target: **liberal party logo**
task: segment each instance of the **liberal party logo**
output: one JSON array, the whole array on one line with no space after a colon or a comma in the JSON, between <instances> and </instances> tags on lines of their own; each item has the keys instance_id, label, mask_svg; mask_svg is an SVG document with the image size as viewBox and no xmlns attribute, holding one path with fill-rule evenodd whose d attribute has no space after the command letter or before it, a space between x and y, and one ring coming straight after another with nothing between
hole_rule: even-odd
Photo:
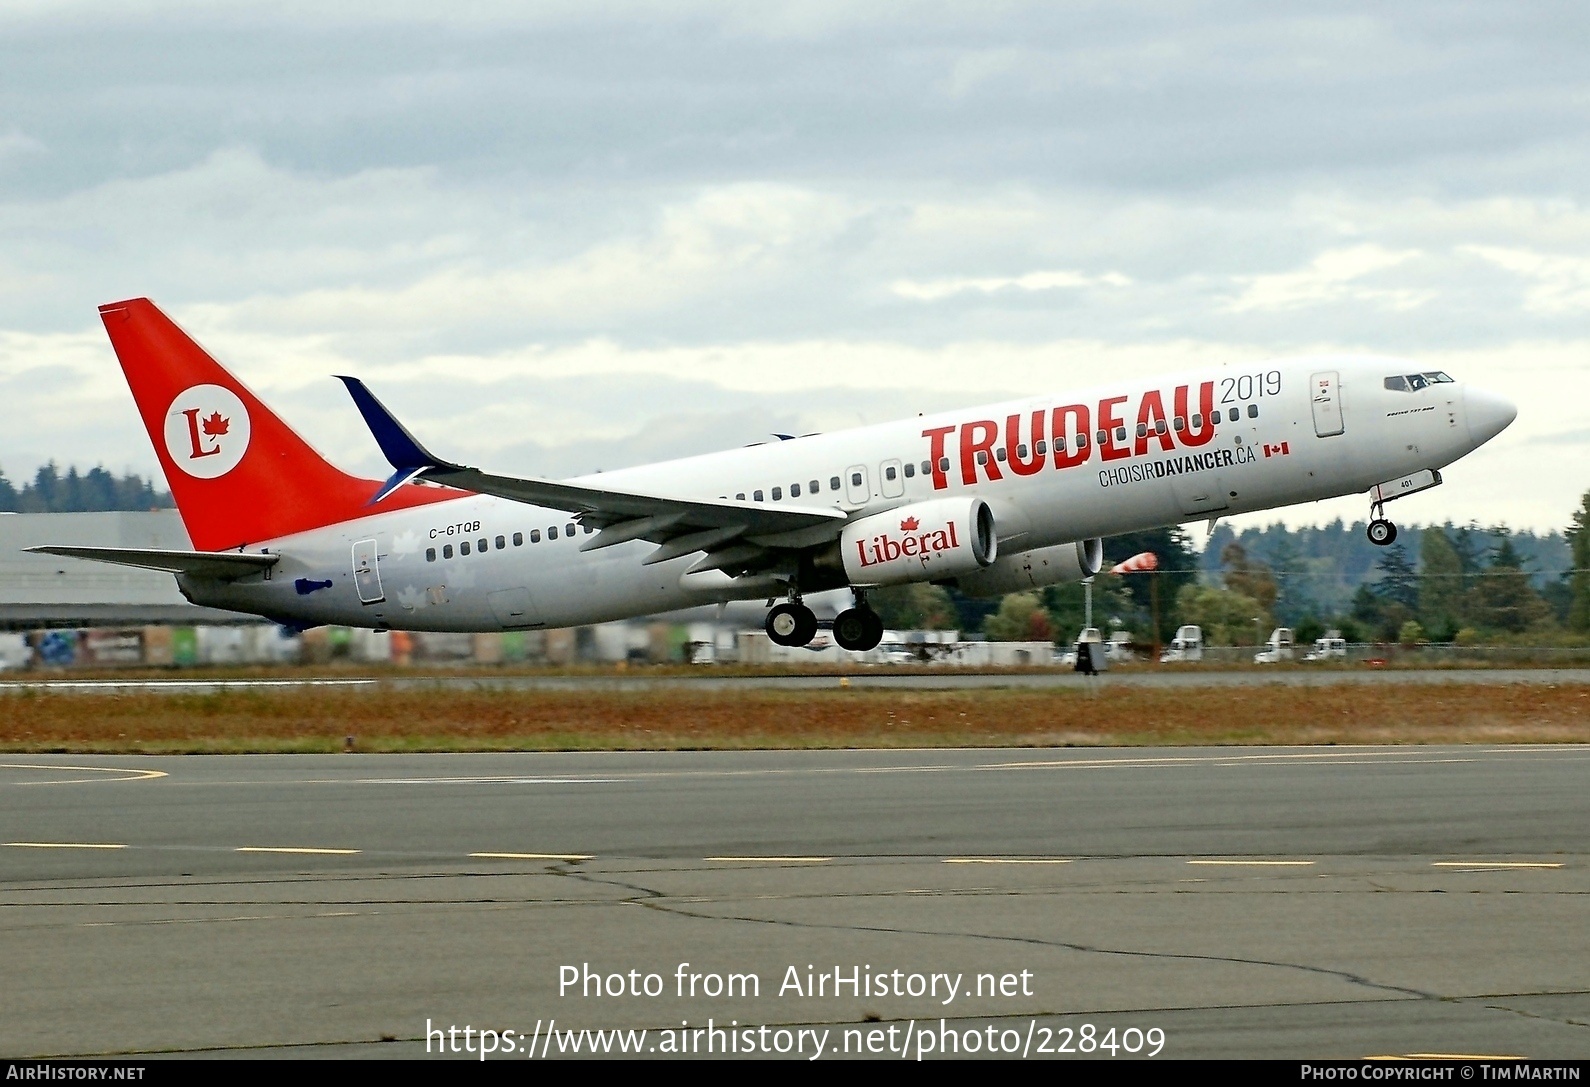
<instances>
[{"instance_id":1,"label":"liberal party logo","mask_svg":"<svg viewBox=\"0 0 1590 1087\"><path fill-rule=\"evenodd\" d=\"M200 384L186 389L175 398L166 414L164 437L168 454L177 466L190 476L206 479L216 478L232 470L243 458L250 440L250 421L246 407L237 395L224 387L212 384Z\"/></svg>"}]
</instances>

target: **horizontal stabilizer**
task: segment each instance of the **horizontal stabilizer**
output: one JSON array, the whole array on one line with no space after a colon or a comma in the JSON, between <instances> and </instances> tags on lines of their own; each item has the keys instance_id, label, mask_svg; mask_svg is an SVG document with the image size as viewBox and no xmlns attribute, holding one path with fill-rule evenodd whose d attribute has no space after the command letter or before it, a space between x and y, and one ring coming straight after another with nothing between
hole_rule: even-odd
<instances>
[{"instance_id":1,"label":"horizontal stabilizer","mask_svg":"<svg viewBox=\"0 0 1590 1087\"><path fill-rule=\"evenodd\" d=\"M45 545L23 548L24 551L95 561L225 581L233 580L264 571L279 561L279 556L271 554L246 554L238 552L210 552L88 546Z\"/></svg>"}]
</instances>

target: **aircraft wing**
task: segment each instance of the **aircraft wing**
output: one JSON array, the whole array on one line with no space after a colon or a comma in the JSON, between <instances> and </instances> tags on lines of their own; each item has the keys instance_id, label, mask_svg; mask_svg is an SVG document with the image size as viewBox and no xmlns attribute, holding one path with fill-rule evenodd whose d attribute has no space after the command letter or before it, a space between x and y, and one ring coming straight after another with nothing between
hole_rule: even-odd
<instances>
[{"instance_id":1,"label":"aircraft wing","mask_svg":"<svg viewBox=\"0 0 1590 1087\"><path fill-rule=\"evenodd\" d=\"M279 555L247 554L236 552L205 552L153 549L89 546L43 545L23 548L24 551L103 562L225 581L236 579L265 570L279 561Z\"/></svg>"},{"instance_id":2,"label":"aircraft wing","mask_svg":"<svg viewBox=\"0 0 1590 1087\"><path fill-rule=\"evenodd\" d=\"M848 517L839 509L689 498L626 491L579 483L498 475L448 462L429 452L356 378L340 376L394 471L372 503L408 481L421 480L570 513L603 531L581 545L586 551L642 538L662 546L644 561L648 564L703 550L709 554L691 569L712 569L751 564L770 548L811 546L837 537Z\"/></svg>"}]
</instances>

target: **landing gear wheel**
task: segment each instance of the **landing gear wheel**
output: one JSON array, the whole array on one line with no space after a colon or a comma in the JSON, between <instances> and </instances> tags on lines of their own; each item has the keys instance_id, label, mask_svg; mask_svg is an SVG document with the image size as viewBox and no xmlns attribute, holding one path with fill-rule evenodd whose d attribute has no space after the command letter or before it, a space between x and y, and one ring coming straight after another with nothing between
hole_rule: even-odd
<instances>
[{"instance_id":1,"label":"landing gear wheel","mask_svg":"<svg viewBox=\"0 0 1590 1087\"><path fill-rule=\"evenodd\" d=\"M1393 522L1383 518L1375 518L1369 522L1366 532L1369 541L1376 546L1387 546L1393 543L1397 537L1397 529Z\"/></svg>"},{"instance_id":2,"label":"landing gear wheel","mask_svg":"<svg viewBox=\"0 0 1590 1087\"><path fill-rule=\"evenodd\" d=\"M812 611L801 603L787 602L771 608L766 618L765 629L771 641L783 646L798 647L807 645L817 633L817 620Z\"/></svg>"},{"instance_id":3,"label":"landing gear wheel","mask_svg":"<svg viewBox=\"0 0 1590 1087\"><path fill-rule=\"evenodd\" d=\"M859 606L840 613L835 619L833 625L833 640L843 649L853 651L865 651L873 649L881 642L884 628L882 620L870 607Z\"/></svg>"}]
</instances>

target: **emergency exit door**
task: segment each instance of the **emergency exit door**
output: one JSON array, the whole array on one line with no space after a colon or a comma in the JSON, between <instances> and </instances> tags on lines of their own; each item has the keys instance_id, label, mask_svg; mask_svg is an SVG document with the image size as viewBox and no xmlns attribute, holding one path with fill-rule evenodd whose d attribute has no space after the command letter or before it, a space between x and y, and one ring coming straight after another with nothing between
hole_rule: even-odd
<instances>
[{"instance_id":1,"label":"emergency exit door","mask_svg":"<svg viewBox=\"0 0 1590 1087\"><path fill-rule=\"evenodd\" d=\"M368 605L384 602L384 596L379 575L376 539L369 539L354 543L352 551L352 563L356 587L361 603Z\"/></svg>"}]
</instances>

